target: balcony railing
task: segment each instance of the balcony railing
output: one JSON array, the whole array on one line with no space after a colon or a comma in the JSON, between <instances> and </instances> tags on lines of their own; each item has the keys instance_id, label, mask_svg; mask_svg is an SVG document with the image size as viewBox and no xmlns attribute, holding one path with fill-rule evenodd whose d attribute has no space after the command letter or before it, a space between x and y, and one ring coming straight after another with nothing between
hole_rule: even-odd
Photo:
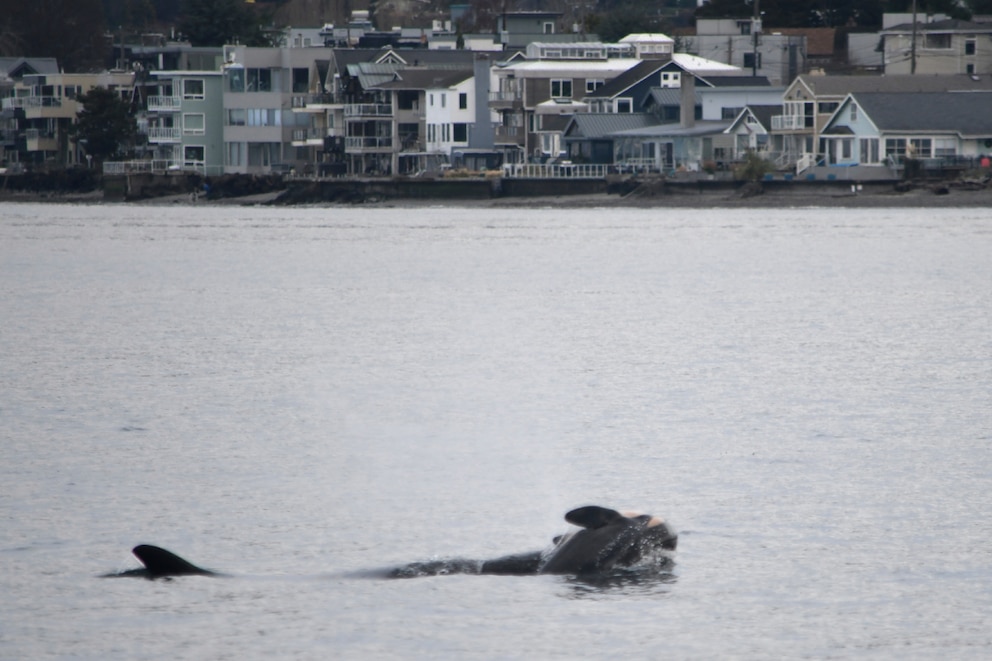
<instances>
[{"instance_id":1,"label":"balcony railing","mask_svg":"<svg viewBox=\"0 0 992 661\"><path fill-rule=\"evenodd\" d=\"M322 140L330 135L327 129L313 128L309 128L307 129L294 129L292 133L292 142L301 142L309 140Z\"/></svg>"},{"instance_id":2,"label":"balcony railing","mask_svg":"<svg viewBox=\"0 0 992 661\"><path fill-rule=\"evenodd\" d=\"M346 150L356 151L367 150L388 150L392 148L393 141L391 137L374 137L350 136L345 138L345 146Z\"/></svg>"},{"instance_id":3,"label":"balcony railing","mask_svg":"<svg viewBox=\"0 0 992 661\"><path fill-rule=\"evenodd\" d=\"M24 131L24 136L26 140L51 139L55 137L53 132L30 128Z\"/></svg>"},{"instance_id":4,"label":"balcony railing","mask_svg":"<svg viewBox=\"0 0 992 661\"><path fill-rule=\"evenodd\" d=\"M299 109L316 106L326 106L336 104L335 95L331 93L309 93L311 94L295 95L292 98L292 108Z\"/></svg>"},{"instance_id":5,"label":"balcony railing","mask_svg":"<svg viewBox=\"0 0 992 661\"><path fill-rule=\"evenodd\" d=\"M62 99L58 97L46 96L27 96L25 97L16 97L6 98L2 100L2 107L3 109L53 107L62 107Z\"/></svg>"},{"instance_id":6,"label":"balcony railing","mask_svg":"<svg viewBox=\"0 0 992 661\"><path fill-rule=\"evenodd\" d=\"M345 106L344 111L346 117L391 117L393 113L392 105L388 104L350 104Z\"/></svg>"},{"instance_id":7,"label":"balcony railing","mask_svg":"<svg viewBox=\"0 0 992 661\"><path fill-rule=\"evenodd\" d=\"M120 175L138 173L163 173L171 171L178 171L182 169L175 161L169 160L133 160L131 161L108 161L103 163L103 173L106 175Z\"/></svg>"},{"instance_id":8,"label":"balcony railing","mask_svg":"<svg viewBox=\"0 0 992 661\"><path fill-rule=\"evenodd\" d=\"M553 178L576 179L600 179L605 178L610 166L603 164L504 164L503 169L504 176L510 178Z\"/></svg>"},{"instance_id":9,"label":"balcony railing","mask_svg":"<svg viewBox=\"0 0 992 661\"><path fill-rule=\"evenodd\" d=\"M178 96L149 96L147 100L147 109L150 111L178 111L182 104L182 98Z\"/></svg>"},{"instance_id":10,"label":"balcony railing","mask_svg":"<svg viewBox=\"0 0 992 661\"><path fill-rule=\"evenodd\" d=\"M522 100L522 94L520 90L505 90L501 91L491 91L489 94L489 101L495 103L510 103L517 102Z\"/></svg>"},{"instance_id":11,"label":"balcony railing","mask_svg":"<svg viewBox=\"0 0 992 661\"><path fill-rule=\"evenodd\" d=\"M806 118L801 115L777 115L772 117L772 130L802 130L806 128Z\"/></svg>"},{"instance_id":12,"label":"balcony railing","mask_svg":"<svg viewBox=\"0 0 992 661\"><path fill-rule=\"evenodd\" d=\"M148 130L148 138L149 142L163 143L180 142L181 133L181 129L177 127L150 127Z\"/></svg>"}]
</instances>

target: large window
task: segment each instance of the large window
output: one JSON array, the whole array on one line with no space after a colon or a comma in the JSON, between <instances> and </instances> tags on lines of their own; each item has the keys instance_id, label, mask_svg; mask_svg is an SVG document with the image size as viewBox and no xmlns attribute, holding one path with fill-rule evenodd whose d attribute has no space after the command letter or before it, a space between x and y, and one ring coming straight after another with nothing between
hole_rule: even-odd
<instances>
[{"instance_id":1,"label":"large window","mask_svg":"<svg viewBox=\"0 0 992 661\"><path fill-rule=\"evenodd\" d=\"M243 109L227 109L227 125L234 126L242 126L246 125L246 111Z\"/></svg>"},{"instance_id":2,"label":"large window","mask_svg":"<svg viewBox=\"0 0 992 661\"><path fill-rule=\"evenodd\" d=\"M184 167L189 168L197 168L203 166L205 159L205 146L198 146L188 145L184 147Z\"/></svg>"},{"instance_id":3,"label":"large window","mask_svg":"<svg viewBox=\"0 0 992 661\"><path fill-rule=\"evenodd\" d=\"M252 108L246 109L246 122L248 126L281 126L281 109Z\"/></svg>"},{"instance_id":4,"label":"large window","mask_svg":"<svg viewBox=\"0 0 992 661\"><path fill-rule=\"evenodd\" d=\"M186 135L203 135L205 131L205 121L203 113L185 113L183 116L183 133Z\"/></svg>"},{"instance_id":5,"label":"large window","mask_svg":"<svg viewBox=\"0 0 992 661\"><path fill-rule=\"evenodd\" d=\"M550 82L550 93L551 97L556 99L561 98L570 99L572 96L572 79L552 79Z\"/></svg>"},{"instance_id":6,"label":"large window","mask_svg":"<svg viewBox=\"0 0 992 661\"><path fill-rule=\"evenodd\" d=\"M236 93L241 93L245 91L245 70L240 67L232 67L226 71L227 85L227 90Z\"/></svg>"},{"instance_id":7,"label":"large window","mask_svg":"<svg viewBox=\"0 0 992 661\"><path fill-rule=\"evenodd\" d=\"M907 153L912 152L910 155L916 158L930 158L932 155L932 139L928 138L914 138L909 141L909 146L907 149Z\"/></svg>"},{"instance_id":8,"label":"large window","mask_svg":"<svg viewBox=\"0 0 992 661\"><path fill-rule=\"evenodd\" d=\"M888 160L897 163L901 163L904 159L906 155L906 140L902 138L887 138L885 141L885 155Z\"/></svg>"},{"instance_id":9,"label":"large window","mask_svg":"<svg viewBox=\"0 0 992 661\"><path fill-rule=\"evenodd\" d=\"M936 158L940 158L953 157L957 155L957 141L953 138L935 138L933 141L933 156Z\"/></svg>"},{"instance_id":10,"label":"large window","mask_svg":"<svg viewBox=\"0 0 992 661\"><path fill-rule=\"evenodd\" d=\"M452 141L458 143L463 143L468 141L467 132L468 125L465 123L455 123L453 126Z\"/></svg>"},{"instance_id":11,"label":"large window","mask_svg":"<svg viewBox=\"0 0 992 661\"><path fill-rule=\"evenodd\" d=\"M204 81L201 79L185 79L183 82L183 98L187 100L200 100L204 99Z\"/></svg>"},{"instance_id":12,"label":"large window","mask_svg":"<svg viewBox=\"0 0 992 661\"><path fill-rule=\"evenodd\" d=\"M952 45L951 33L928 33L924 35L924 41L923 48L928 49L950 49Z\"/></svg>"},{"instance_id":13,"label":"large window","mask_svg":"<svg viewBox=\"0 0 992 661\"><path fill-rule=\"evenodd\" d=\"M249 68L247 71L247 91L252 92L267 92L272 91L272 72L270 69L258 68Z\"/></svg>"},{"instance_id":14,"label":"large window","mask_svg":"<svg viewBox=\"0 0 992 661\"><path fill-rule=\"evenodd\" d=\"M243 166L245 163L245 143L235 142L231 142L227 144L226 164L230 166Z\"/></svg>"}]
</instances>

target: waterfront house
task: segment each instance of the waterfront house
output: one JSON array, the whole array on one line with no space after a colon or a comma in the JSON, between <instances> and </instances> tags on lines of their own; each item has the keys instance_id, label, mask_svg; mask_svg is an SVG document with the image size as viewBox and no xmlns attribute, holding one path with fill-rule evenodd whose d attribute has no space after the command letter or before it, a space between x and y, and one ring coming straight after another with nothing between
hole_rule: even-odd
<instances>
[{"instance_id":1,"label":"waterfront house","mask_svg":"<svg viewBox=\"0 0 992 661\"><path fill-rule=\"evenodd\" d=\"M225 115L223 100L223 73L218 69L202 71L152 71L149 83L144 117L139 123L139 129L145 133L154 170L176 170L195 171L207 175L220 175L224 169L224 137ZM248 122L244 114L234 117L236 121Z\"/></svg>"},{"instance_id":2,"label":"waterfront house","mask_svg":"<svg viewBox=\"0 0 992 661\"><path fill-rule=\"evenodd\" d=\"M741 160L749 153L754 153L771 161L779 151L771 139L771 127L772 117L781 114L783 106L779 105L748 105L742 108L731 124L724 132L728 135L733 136L733 144L731 156L735 160Z\"/></svg>"},{"instance_id":3,"label":"waterfront house","mask_svg":"<svg viewBox=\"0 0 992 661\"><path fill-rule=\"evenodd\" d=\"M853 76L801 75L787 87L782 98L783 114L772 118L772 134L778 137L779 153L776 164L782 169L794 167L800 173L813 166L821 156L819 137L824 126L849 93L882 92L905 94L903 103L911 103L914 94L954 91L992 91L992 76L948 75L917 75Z\"/></svg>"},{"instance_id":4,"label":"waterfront house","mask_svg":"<svg viewBox=\"0 0 992 661\"><path fill-rule=\"evenodd\" d=\"M134 72L104 72L100 73L40 73L26 74L9 89L9 96L3 98L0 107L4 111L12 111L17 125L15 150L5 151L7 159L43 167L67 167L87 164L83 150L70 135L70 128L75 122L81 106L77 98L98 86L117 92L125 99L130 101L134 86Z\"/></svg>"},{"instance_id":5,"label":"waterfront house","mask_svg":"<svg viewBox=\"0 0 992 661\"><path fill-rule=\"evenodd\" d=\"M848 95L828 120L821 133L824 166L885 168L893 175L899 175L908 158L920 160L924 168L961 167L978 162L981 157L992 153L992 114L988 110L992 105L992 91L976 92L959 91L906 94L886 92L861 92Z\"/></svg>"}]
</instances>

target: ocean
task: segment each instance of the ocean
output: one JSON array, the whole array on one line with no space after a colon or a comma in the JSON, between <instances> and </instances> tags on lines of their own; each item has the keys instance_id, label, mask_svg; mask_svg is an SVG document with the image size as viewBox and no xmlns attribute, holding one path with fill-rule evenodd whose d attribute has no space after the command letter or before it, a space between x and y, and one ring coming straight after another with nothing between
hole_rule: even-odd
<instances>
[{"instance_id":1,"label":"ocean","mask_svg":"<svg viewBox=\"0 0 992 661\"><path fill-rule=\"evenodd\" d=\"M985 659L992 653L992 501L992 212L984 209L554 209L172 206L0 204L0 593L0 659L341 659L760 658ZM563 513L587 503L663 516L680 534L673 570L649 579L597 581L571 576L440 575L400 580L383 578L390 567L449 558L483 559L544 548L569 528ZM139 543L157 544L228 576L149 581L101 576L139 566L129 549Z\"/></svg>"}]
</instances>

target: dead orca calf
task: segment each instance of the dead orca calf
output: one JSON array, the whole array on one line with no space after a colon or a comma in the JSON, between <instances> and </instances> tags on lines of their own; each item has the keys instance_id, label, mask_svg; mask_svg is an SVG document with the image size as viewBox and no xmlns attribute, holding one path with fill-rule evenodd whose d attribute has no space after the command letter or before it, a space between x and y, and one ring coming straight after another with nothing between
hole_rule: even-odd
<instances>
[{"instance_id":1,"label":"dead orca calf","mask_svg":"<svg viewBox=\"0 0 992 661\"><path fill-rule=\"evenodd\" d=\"M667 567L671 560L662 552L676 550L678 536L668 524L658 517L630 512L623 513L599 506L586 506L569 511L564 519L582 529L554 538L554 546L547 552L542 551L506 556L492 560L478 561L459 559L414 563L393 570L389 576L400 578L460 573L516 575L537 574L573 574L577 575L606 574L613 571L630 569L649 558L660 559Z\"/></svg>"}]
</instances>

